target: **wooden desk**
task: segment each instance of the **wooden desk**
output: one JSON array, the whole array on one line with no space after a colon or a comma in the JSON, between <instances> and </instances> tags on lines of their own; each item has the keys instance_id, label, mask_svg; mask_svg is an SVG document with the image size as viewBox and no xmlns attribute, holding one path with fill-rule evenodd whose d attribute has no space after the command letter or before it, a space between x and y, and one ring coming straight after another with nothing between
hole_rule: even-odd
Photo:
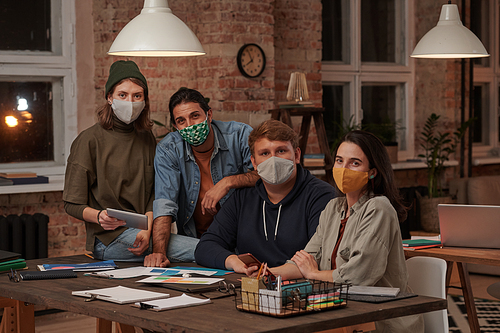
<instances>
[{"instance_id":1,"label":"wooden desk","mask_svg":"<svg viewBox=\"0 0 500 333\"><path fill-rule=\"evenodd\" d=\"M235 308L234 297L214 299L212 304L160 312L140 310L129 305L123 305L102 301L85 302L83 298L70 295L71 291L109 287L118 285L168 293L172 296L179 296L180 292L161 287L152 286L136 283L139 278L116 280L83 276L80 271L77 279L67 279L12 282L4 275L0 275L0 297L10 298L103 319L107 321L113 321L157 331L183 332L311 332L403 316L444 309L447 305L446 300L421 296L379 304L364 303L349 301L346 308L281 319L239 311ZM31 260L27 261L29 268L34 270L37 264L48 263L77 263L90 262L89 258L82 256L67 257ZM238 274L231 274L225 277L229 280L239 278ZM118 263L120 267L136 266L129 263Z\"/></svg>"},{"instance_id":2,"label":"wooden desk","mask_svg":"<svg viewBox=\"0 0 500 333\"><path fill-rule=\"evenodd\" d=\"M480 264L496 266L500 266L500 250L471 248L447 247L441 248L432 248L413 251L405 251L406 258L417 256L424 256L441 258L447 261L447 276L446 283L448 287L449 285L454 261L457 265L459 275L468 317L469 325L472 333L480 332L478 320L467 267L467 264Z\"/></svg>"}]
</instances>

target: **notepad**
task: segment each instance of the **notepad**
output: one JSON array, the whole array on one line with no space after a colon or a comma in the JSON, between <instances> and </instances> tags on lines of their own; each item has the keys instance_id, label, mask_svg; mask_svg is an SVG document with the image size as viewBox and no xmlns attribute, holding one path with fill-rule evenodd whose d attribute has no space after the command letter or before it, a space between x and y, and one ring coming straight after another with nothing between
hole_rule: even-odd
<instances>
[{"instance_id":1,"label":"notepad","mask_svg":"<svg viewBox=\"0 0 500 333\"><path fill-rule=\"evenodd\" d=\"M77 273L76 273L71 270L61 270L57 271L30 271L20 272L19 274L22 280L35 280L52 279L73 278L77 278Z\"/></svg>"},{"instance_id":2,"label":"notepad","mask_svg":"<svg viewBox=\"0 0 500 333\"><path fill-rule=\"evenodd\" d=\"M390 296L394 297L397 296L400 290L399 288L386 287L370 286L350 286L348 290L348 294L359 295L382 296Z\"/></svg>"},{"instance_id":3,"label":"notepad","mask_svg":"<svg viewBox=\"0 0 500 333\"><path fill-rule=\"evenodd\" d=\"M211 303L211 299L200 299L195 297L189 296L183 293L181 296L174 297L166 299L152 300L154 301L138 302L133 305L139 307L142 309L148 309L156 311L161 311L179 308L201 305Z\"/></svg>"},{"instance_id":4,"label":"notepad","mask_svg":"<svg viewBox=\"0 0 500 333\"><path fill-rule=\"evenodd\" d=\"M105 288L100 289L77 291L73 291L72 295L76 296L80 296L89 298L93 297L97 299L111 302L121 304L140 302L164 298L167 298L171 295L163 293L153 292L145 290L130 288L122 286L115 287Z\"/></svg>"}]
</instances>

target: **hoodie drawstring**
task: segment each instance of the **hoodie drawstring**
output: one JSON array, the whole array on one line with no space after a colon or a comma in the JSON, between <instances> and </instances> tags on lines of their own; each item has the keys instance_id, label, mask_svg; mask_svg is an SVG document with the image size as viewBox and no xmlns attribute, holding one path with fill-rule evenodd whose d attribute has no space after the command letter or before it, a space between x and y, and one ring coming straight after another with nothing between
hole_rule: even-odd
<instances>
[{"instance_id":1,"label":"hoodie drawstring","mask_svg":"<svg viewBox=\"0 0 500 333\"><path fill-rule=\"evenodd\" d=\"M266 241L268 241L267 229L265 211L265 206L266 202L264 200L263 205L263 224ZM280 204L278 212L277 220L275 230L274 240L276 240L279 223L280 218L280 214L282 206L282 204Z\"/></svg>"}]
</instances>

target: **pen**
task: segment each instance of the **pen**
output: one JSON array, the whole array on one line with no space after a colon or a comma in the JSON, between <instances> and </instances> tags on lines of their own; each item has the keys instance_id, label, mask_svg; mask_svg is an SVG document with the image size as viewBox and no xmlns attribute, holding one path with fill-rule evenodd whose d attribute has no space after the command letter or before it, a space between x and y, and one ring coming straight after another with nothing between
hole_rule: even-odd
<instances>
[{"instance_id":1,"label":"pen","mask_svg":"<svg viewBox=\"0 0 500 333\"><path fill-rule=\"evenodd\" d=\"M85 253L85 257L86 256L92 259L96 259L94 257L89 254Z\"/></svg>"},{"instance_id":2,"label":"pen","mask_svg":"<svg viewBox=\"0 0 500 333\"><path fill-rule=\"evenodd\" d=\"M258 280L260 276L264 265L265 264L261 264L261 265L258 272L257 278Z\"/></svg>"}]
</instances>

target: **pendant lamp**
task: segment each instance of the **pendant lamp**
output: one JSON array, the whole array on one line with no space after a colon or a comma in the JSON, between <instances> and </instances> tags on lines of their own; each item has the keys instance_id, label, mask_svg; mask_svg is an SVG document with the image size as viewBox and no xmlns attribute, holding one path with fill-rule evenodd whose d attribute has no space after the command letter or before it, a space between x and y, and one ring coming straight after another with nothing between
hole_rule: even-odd
<instances>
[{"instance_id":1,"label":"pendant lamp","mask_svg":"<svg viewBox=\"0 0 500 333\"><path fill-rule=\"evenodd\" d=\"M168 0L145 0L144 7L139 15L130 21L120 32L109 49L108 54L118 56L170 57L183 56L197 56L206 54L201 44L195 34L189 29L187 25L174 15L168 6Z\"/></svg>"},{"instance_id":2,"label":"pendant lamp","mask_svg":"<svg viewBox=\"0 0 500 333\"><path fill-rule=\"evenodd\" d=\"M444 4L442 8L438 24L423 36L416 46L411 56L415 58L471 58L488 57L489 55L485 48L476 35L463 25L460 18L457 4Z\"/></svg>"}]
</instances>

